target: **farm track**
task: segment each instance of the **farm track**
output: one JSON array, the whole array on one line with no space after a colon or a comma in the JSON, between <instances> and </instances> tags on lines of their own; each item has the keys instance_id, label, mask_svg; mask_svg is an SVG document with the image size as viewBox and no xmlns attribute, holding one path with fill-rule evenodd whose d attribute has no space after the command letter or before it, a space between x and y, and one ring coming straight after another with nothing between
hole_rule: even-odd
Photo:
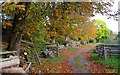
<instances>
[{"instance_id":1,"label":"farm track","mask_svg":"<svg viewBox=\"0 0 120 75\"><path fill-rule=\"evenodd\" d=\"M51 63L48 61L46 61L40 65L36 65L36 66L33 71L35 72L33 73L38 73L39 71L43 73L106 73L107 69L99 64L97 64L94 60L90 58L91 50L91 49L95 47L95 45L91 45L93 44L89 45L82 46L77 50L69 51L71 50L64 50L60 52L61 56L62 54L64 58L60 61L59 62L58 64L57 61L53 63ZM78 61L76 63L75 59L76 57ZM80 65L77 64L81 63L80 64Z\"/></svg>"},{"instance_id":2,"label":"farm track","mask_svg":"<svg viewBox=\"0 0 120 75\"><path fill-rule=\"evenodd\" d=\"M106 73L106 68L98 64L90 58L91 48L89 47L87 47L82 49L76 50L76 54L75 54L67 59L66 59L72 67L73 73ZM78 58L79 58L80 61L77 63L82 63L82 66L79 67L76 63L77 62L73 59Z\"/></svg>"}]
</instances>

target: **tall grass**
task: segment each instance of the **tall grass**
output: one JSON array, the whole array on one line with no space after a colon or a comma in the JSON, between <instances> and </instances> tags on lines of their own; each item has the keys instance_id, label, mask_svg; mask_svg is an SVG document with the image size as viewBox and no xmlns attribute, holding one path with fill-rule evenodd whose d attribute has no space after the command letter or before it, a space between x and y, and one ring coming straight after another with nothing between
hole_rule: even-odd
<instances>
[{"instance_id":1,"label":"tall grass","mask_svg":"<svg viewBox=\"0 0 120 75\"><path fill-rule=\"evenodd\" d=\"M114 69L112 70L118 71L120 64L119 66L120 62L119 64L119 58L120 56L116 55L117 56L111 55L113 56L108 56L106 60L98 56L98 54L93 53L92 55L91 53L91 58L93 58L97 63L102 65L106 67L108 69Z\"/></svg>"}]
</instances>

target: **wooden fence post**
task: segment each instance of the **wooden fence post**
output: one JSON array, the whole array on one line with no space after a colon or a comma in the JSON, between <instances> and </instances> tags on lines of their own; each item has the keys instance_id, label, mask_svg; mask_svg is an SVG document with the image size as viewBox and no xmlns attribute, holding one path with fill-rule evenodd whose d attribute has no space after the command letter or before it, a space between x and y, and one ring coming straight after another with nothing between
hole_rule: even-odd
<instances>
[{"instance_id":1,"label":"wooden fence post","mask_svg":"<svg viewBox=\"0 0 120 75\"><path fill-rule=\"evenodd\" d=\"M37 57L39 64L41 63L40 58L39 60L39 56L35 47L33 43L33 45L34 51Z\"/></svg>"},{"instance_id":2,"label":"wooden fence post","mask_svg":"<svg viewBox=\"0 0 120 75\"><path fill-rule=\"evenodd\" d=\"M107 50L105 46L104 47L104 57L105 61L107 58Z\"/></svg>"},{"instance_id":3,"label":"wooden fence post","mask_svg":"<svg viewBox=\"0 0 120 75\"><path fill-rule=\"evenodd\" d=\"M39 60L39 56L35 47L33 43L32 42L28 42L23 40L21 40L21 42L26 43L32 46L34 50L34 52L37 57L39 64L41 63L40 58Z\"/></svg>"}]
</instances>

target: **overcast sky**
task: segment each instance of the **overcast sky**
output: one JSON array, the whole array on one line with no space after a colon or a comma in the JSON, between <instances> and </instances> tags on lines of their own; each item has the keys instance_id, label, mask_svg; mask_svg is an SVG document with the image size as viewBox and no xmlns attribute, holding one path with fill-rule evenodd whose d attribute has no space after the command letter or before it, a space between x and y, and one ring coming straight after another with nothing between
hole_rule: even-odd
<instances>
[{"instance_id":1,"label":"overcast sky","mask_svg":"<svg viewBox=\"0 0 120 75\"><path fill-rule=\"evenodd\" d=\"M107 19L107 16L104 16L100 14L98 14L91 19L97 19L104 20L106 23L108 28L113 31L116 32L118 32L118 21L116 21L113 19ZM113 10L118 10L118 3L120 0L114 0L114 4L112 8L110 9L112 10L115 11ZM120 30L120 29L119 28L119 30Z\"/></svg>"}]
</instances>

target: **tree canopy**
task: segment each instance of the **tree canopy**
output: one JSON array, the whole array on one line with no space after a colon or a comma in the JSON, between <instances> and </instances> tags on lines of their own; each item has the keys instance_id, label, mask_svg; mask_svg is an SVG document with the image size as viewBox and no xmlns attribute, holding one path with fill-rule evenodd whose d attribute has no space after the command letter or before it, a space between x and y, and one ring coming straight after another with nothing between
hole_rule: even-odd
<instances>
[{"instance_id":1,"label":"tree canopy","mask_svg":"<svg viewBox=\"0 0 120 75\"><path fill-rule=\"evenodd\" d=\"M93 21L90 21L89 18L95 15L95 13L109 14L111 12L109 8L110 6L111 8L112 4L111 2L105 3L104 1L100 1L98 2L34 2L36 3L30 2L6 2L2 9L2 13L14 19L10 20L3 20L2 25L3 29L4 29L8 28L10 31L9 46L8 50L17 50L19 42L22 37L28 37L30 41L34 41L32 42L39 41L49 41L54 39L58 40L57 39L63 38L66 39L67 36L74 37L78 37L83 39L81 40L88 40L88 39L96 36L96 28L93 24ZM103 28L102 28L97 32L99 32L108 31L104 33L99 34L97 33L98 38L97 39L103 38L107 38L108 36L109 31L107 29ZM104 22L100 21L102 25L102 26L106 27ZM102 36L98 36L101 35L102 34Z\"/></svg>"},{"instance_id":2,"label":"tree canopy","mask_svg":"<svg viewBox=\"0 0 120 75\"><path fill-rule=\"evenodd\" d=\"M110 31L107 27L105 22L102 20L96 19L95 21L95 25L96 25L98 30L96 40L99 41L107 39L110 37Z\"/></svg>"}]
</instances>

